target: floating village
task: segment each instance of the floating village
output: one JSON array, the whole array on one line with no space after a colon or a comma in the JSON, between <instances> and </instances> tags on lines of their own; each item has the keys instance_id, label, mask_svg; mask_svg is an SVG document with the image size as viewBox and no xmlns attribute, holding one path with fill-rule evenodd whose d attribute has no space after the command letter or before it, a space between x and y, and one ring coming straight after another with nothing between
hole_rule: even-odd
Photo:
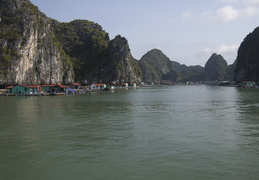
<instances>
[{"instance_id":1,"label":"floating village","mask_svg":"<svg viewBox=\"0 0 259 180\"><path fill-rule=\"evenodd\" d=\"M72 95L85 94L89 92L104 91L108 91L112 90L119 89L138 88L142 86L157 85L156 83L146 83L142 82L141 84L133 83L123 83L115 85L109 85L97 83L94 83L90 85L82 85L79 83L74 83L67 85L60 84L50 85L35 85L21 84L9 86L2 86L0 89L0 96L38 96L61 95ZM249 88L257 88L259 87L255 81L245 81L238 83L233 82L235 81L214 81L212 82L188 82L168 83L164 83L161 85L197 85L202 84L216 86L242 87Z\"/></svg>"},{"instance_id":2,"label":"floating village","mask_svg":"<svg viewBox=\"0 0 259 180\"><path fill-rule=\"evenodd\" d=\"M131 88L135 88L140 87L135 83L129 83L131 84L126 83L122 83L119 85L110 85L95 83L92 84L87 86L84 86L79 83L73 83L69 85L58 84L52 85L32 85L20 84L12 86L7 86L2 89L0 89L0 96L39 96L60 95L67 95L80 94L84 94L88 92L103 91L107 91L122 88L127 88L125 89Z\"/></svg>"}]
</instances>

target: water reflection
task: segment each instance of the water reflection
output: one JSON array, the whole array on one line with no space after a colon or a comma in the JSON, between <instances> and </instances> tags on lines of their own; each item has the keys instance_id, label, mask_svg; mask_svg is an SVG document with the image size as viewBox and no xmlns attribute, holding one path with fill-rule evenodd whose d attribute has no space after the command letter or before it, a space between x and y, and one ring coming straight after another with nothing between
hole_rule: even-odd
<instances>
[{"instance_id":1,"label":"water reflection","mask_svg":"<svg viewBox=\"0 0 259 180\"><path fill-rule=\"evenodd\" d=\"M259 111L258 106L259 108L259 94L258 96L259 89L241 88L237 88L239 94L238 109L240 114L240 118L237 120L242 123L242 129L239 129L238 134L240 135L240 139L239 146L244 152L243 156L248 159L251 164L247 164L247 166L251 166L252 170L253 169L255 168L252 166L257 166L256 164L258 163L259 157L258 158L259 152L259 138L258 140L259 134L259 118L258 120Z\"/></svg>"},{"instance_id":2,"label":"water reflection","mask_svg":"<svg viewBox=\"0 0 259 180\"><path fill-rule=\"evenodd\" d=\"M240 120L244 123L258 125L259 123L258 114L259 116L259 97L258 92L259 94L259 89L241 88L237 88L239 93L239 96L238 109L241 115L241 116Z\"/></svg>"},{"instance_id":3,"label":"water reflection","mask_svg":"<svg viewBox=\"0 0 259 180\"><path fill-rule=\"evenodd\" d=\"M34 97L0 97L0 112L2 116L0 127L0 158L1 175L7 179L28 179L32 176L36 179L90 179L116 179L120 178L127 179L189 179L195 177L195 179L256 179L258 175L257 166L259 162L258 145L259 128L257 118L259 97L256 90L252 90L224 87L198 86L158 86L160 87L143 88L134 90L110 92L102 92L78 96Z\"/></svg>"}]
</instances>

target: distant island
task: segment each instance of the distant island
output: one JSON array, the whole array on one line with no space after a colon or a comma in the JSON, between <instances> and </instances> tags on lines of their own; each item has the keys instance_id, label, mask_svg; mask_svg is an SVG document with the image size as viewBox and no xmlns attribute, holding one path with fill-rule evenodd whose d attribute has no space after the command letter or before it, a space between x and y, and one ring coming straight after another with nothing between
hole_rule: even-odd
<instances>
[{"instance_id":1,"label":"distant island","mask_svg":"<svg viewBox=\"0 0 259 180\"><path fill-rule=\"evenodd\" d=\"M153 49L148 52L139 60L135 59L131 54L127 39L118 35L114 39L110 40L108 33L98 24L87 20L75 20L68 23L62 23L48 17L28 0L2 0L0 3L0 85L5 86L21 84L34 85L72 84L75 82L82 84L89 84L96 83L111 84L134 83L139 84L143 82L164 84L182 82L231 81L241 82L246 81L259 82L259 51L257 51L259 44L259 28L257 28L244 39L239 48L237 59L232 65L228 65L223 56L214 53L209 57L205 67L198 66L187 66L171 60L159 49Z\"/></svg>"}]
</instances>

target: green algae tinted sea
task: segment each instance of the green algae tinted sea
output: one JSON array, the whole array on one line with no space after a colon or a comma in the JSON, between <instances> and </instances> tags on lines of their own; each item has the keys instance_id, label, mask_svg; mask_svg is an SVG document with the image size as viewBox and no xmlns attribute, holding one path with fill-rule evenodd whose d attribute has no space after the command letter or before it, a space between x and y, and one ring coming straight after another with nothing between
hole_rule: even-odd
<instances>
[{"instance_id":1,"label":"green algae tinted sea","mask_svg":"<svg viewBox=\"0 0 259 180\"><path fill-rule=\"evenodd\" d=\"M27 180L33 179L42 180L91 179L96 180L118 180L147 179L151 180L196 179L226 179L230 180L259 179L259 89L253 89L199 85L197 86L152 86L135 89L127 89L70 96L22 97L6 97L0 96L0 180Z\"/></svg>"}]
</instances>

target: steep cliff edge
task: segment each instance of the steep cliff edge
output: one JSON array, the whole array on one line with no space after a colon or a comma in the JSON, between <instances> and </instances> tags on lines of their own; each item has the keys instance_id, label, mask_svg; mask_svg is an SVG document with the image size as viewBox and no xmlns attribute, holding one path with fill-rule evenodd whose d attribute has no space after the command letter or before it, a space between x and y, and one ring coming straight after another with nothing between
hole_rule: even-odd
<instances>
[{"instance_id":1,"label":"steep cliff edge","mask_svg":"<svg viewBox=\"0 0 259 180\"><path fill-rule=\"evenodd\" d=\"M104 73L102 78L104 82L111 81L117 83L125 82L134 83L132 82L140 83L142 80L142 73L137 60L132 57L128 43L127 39L118 35L111 41L110 42L108 46L107 56L107 60L111 62L106 66L104 66L104 70L103 68Z\"/></svg>"},{"instance_id":2,"label":"steep cliff edge","mask_svg":"<svg viewBox=\"0 0 259 180\"><path fill-rule=\"evenodd\" d=\"M228 65L226 61L222 56L215 53L209 58L210 59L206 62L205 67L205 81L223 81L230 80L231 78L231 73Z\"/></svg>"},{"instance_id":3,"label":"steep cliff edge","mask_svg":"<svg viewBox=\"0 0 259 180\"><path fill-rule=\"evenodd\" d=\"M72 58L72 64L75 76L75 81L93 81L93 74L99 74L96 73L105 62L106 57L104 56L107 50L109 42L109 38L108 34L103 30L101 26L96 23L90 21L84 20L75 20L68 23L61 23L57 21L53 20L52 25L56 39L56 40L60 45L64 51L64 53L68 55L71 60Z\"/></svg>"},{"instance_id":4,"label":"steep cliff edge","mask_svg":"<svg viewBox=\"0 0 259 180\"><path fill-rule=\"evenodd\" d=\"M235 75L234 80L238 82L243 81L254 81L258 82L259 80L259 31L259 27L257 27L252 33L248 34L244 40L241 44L238 50L238 55L237 55Z\"/></svg>"},{"instance_id":5,"label":"steep cliff edge","mask_svg":"<svg viewBox=\"0 0 259 180\"><path fill-rule=\"evenodd\" d=\"M110 41L109 38L108 33L105 32L100 25L86 20L75 20L71 22L67 23L60 23L53 20L53 27L56 36L64 50L65 53L68 54L72 61L76 81L92 83L92 82L105 83L109 84L113 82L141 82L141 72L139 68L136 60L132 57L127 40L119 35L114 39Z\"/></svg>"},{"instance_id":6,"label":"steep cliff edge","mask_svg":"<svg viewBox=\"0 0 259 180\"><path fill-rule=\"evenodd\" d=\"M37 7L31 4L29 0L1 0L0 5L0 82L9 84L16 83L39 84L68 83L73 81L73 72L70 59L55 40L51 24L51 19L47 17L39 11Z\"/></svg>"},{"instance_id":7,"label":"steep cliff edge","mask_svg":"<svg viewBox=\"0 0 259 180\"><path fill-rule=\"evenodd\" d=\"M2 0L0 3L0 84L15 84L19 83L28 84L49 84L62 83L67 84L75 81L84 83L101 82L110 83L115 81L118 82L127 81L141 82L141 72L137 62L131 55L127 40L118 35L114 40L110 41L108 34L96 23L85 20L77 20L67 23L61 23L55 20L49 18L28 0Z\"/></svg>"}]
</instances>

